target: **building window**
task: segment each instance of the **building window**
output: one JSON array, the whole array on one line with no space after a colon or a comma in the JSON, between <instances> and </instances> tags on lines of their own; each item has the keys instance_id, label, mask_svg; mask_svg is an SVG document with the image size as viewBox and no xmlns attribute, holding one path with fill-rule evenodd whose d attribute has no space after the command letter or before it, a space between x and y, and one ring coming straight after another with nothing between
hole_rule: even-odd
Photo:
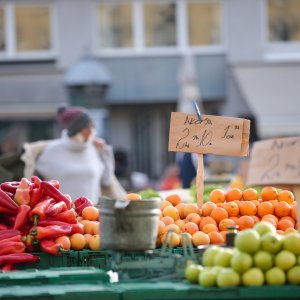
<instances>
[{"instance_id":1,"label":"building window","mask_svg":"<svg viewBox=\"0 0 300 300\"><path fill-rule=\"evenodd\" d=\"M101 48L133 48L133 37L132 14L132 4L100 4L98 7L98 26L100 38L100 42Z\"/></svg>"},{"instance_id":2,"label":"building window","mask_svg":"<svg viewBox=\"0 0 300 300\"><path fill-rule=\"evenodd\" d=\"M221 43L221 23L220 2L189 2L187 5L188 34L189 44L191 46L198 46L215 45Z\"/></svg>"},{"instance_id":3,"label":"building window","mask_svg":"<svg viewBox=\"0 0 300 300\"><path fill-rule=\"evenodd\" d=\"M268 38L269 42L300 42L300 0L268 0L267 3L268 29Z\"/></svg>"},{"instance_id":4,"label":"building window","mask_svg":"<svg viewBox=\"0 0 300 300\"><path fill-rule=\"evenodd\" d=\"M4 14L4 10L1 6L0 8L0 51L3 51L5 48L5 29Z\"/></svg>"},{"instance_id":5,"label":"building window","mask_svg":"<svg viewBox=\"0 0 300 300\"><path fill-rule=\"evenodd\" d=\"M176 22L176 4L174 3L167 4L153 3L145 3L143 11L144 13L144 41L146 47L154 47L175 46L177 45Z\"/></svg>"},{"instance_id":6,"label":"building window","mask_svg":"<svg viewBox=\"0 0 300 300\"><path fill-rule=\"evenodd\" d=\"M9 2L0 7L0 60L9 60L28 59L32 60L39 59L51 59L55 56L56 48L54 36L54 27L53 20L54 8L50 5L41 5L10 3Z\"/></svg>"},{"instance_id":7,"label":"building window","mask_svg":"<svg viewBox=\"0 0 300 300\"><path fill-rule=\"evenodd\" d=\"M15 25L16 47L17 51L39 51L48 50L52 49L51 40L50 12L48 7L21 6L16 6L14 11L15 17Z\"/></svg>"}]
</instances>

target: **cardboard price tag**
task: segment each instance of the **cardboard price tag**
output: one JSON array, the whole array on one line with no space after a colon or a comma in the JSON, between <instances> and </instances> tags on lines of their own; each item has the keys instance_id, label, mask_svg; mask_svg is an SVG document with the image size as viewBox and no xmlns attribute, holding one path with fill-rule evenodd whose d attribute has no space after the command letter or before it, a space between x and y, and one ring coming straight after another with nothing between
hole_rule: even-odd
<instances>
[{"instance_id":1,"label":"cardboard price tag","mask_svg":"<svg viewBox=\"0 0 300 300\"><path fill-rule=\"evenodd\" d=\"M292 137L290 138L284 138L261 141L255 143L252 150L247 181L247 185L262 185L283 184L300 185L300 137Z\"/></svg>"},{"instance_id":2,"label":"cardboard price tag","mask_svg":"<svg viewBox=\"0 0 300 300\"><path fill-rule=\"evenodd\" d=\"M248 156L249 146L250 121L245 119L206 115L202 115L202 119L200 122L196 115L172 112L171 117L169 140L169 151L182 152L187 152L203 154L210 154L236 156Z\"/></svg>"}]
</instances>

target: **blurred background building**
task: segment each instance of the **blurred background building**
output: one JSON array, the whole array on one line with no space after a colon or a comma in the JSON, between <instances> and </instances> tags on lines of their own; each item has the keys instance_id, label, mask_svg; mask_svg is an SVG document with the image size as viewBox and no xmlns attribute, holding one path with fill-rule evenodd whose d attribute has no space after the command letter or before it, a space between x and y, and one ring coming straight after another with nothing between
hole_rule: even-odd
<instances>
[{"instance_id":1,"label":"blurred background building","mask_svg":"<svg viewBox=\"0 0 300 300\"><path fill-rule=\"evenodd\" d=\"M160 177L165 167L174 161L174 153L167 152L170 112L176 110L180 92L180 65L185 54L193 55L195 77L200 90L205 113L232 116L254 116L257 121L258 130L260 138L300 134L300 105L298 105L300 93L300 0L165 0L155 1L145 0L107 1L87 0L0 0L0 139L2 152L13 151L20 148L23 142L56 137L58 133L55 120L56 109L60 104L83 105L90 109L94 117L100 135L105 137L115 148L128 154L128 169L148 174L154 178Z\"/></svg>"}]
</instances>

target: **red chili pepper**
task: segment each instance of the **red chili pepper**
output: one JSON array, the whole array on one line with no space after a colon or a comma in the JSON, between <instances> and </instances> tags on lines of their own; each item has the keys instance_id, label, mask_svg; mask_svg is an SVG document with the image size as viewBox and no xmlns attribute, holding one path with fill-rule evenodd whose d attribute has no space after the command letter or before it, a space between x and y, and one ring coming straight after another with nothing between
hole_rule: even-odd
<instances>
[{"instance_id":1,"label":"red chili pepper","mask_svg":"<svg viewBox=\"0 0 300 300\"><path fill-rule=\"evenodd\" d=\"M16 242L10 241L12 242L7 242L6 245L0 248L0 256L3 255L15 253L23 253L25 251L25 247L23 243L21 242Z\"/></svg>"},{"instance_id":2,"label":"red chili pepper","mask_svg":"<svg viewBox=\"0 0 300 300\"><path fill-rule=\"evenodd\" d=\"M39 257L31 254L25 253L12 253L14 254L9 254L0 256L0 265L13 264L28 262L37 262L39 261Z\"/></svg>"},{"instance_id":3,"label":"red chili pepper","mask_svg":"<svg viewBox=\"0 0 300 300\"><path fill-rule=\"evenodd\" d=\"M17 214L18 210L18 206L6 193L6 192L0 189L0 207L7 209L12 212L12 213Z\"/></svg>"},{"instance_id":4,"label":"red chili pepper","mask_svg":"<svg viewBox=\"0 0 300 300\"><path fill-rule=\"evenodd\" d=\"M60 187L60 184L58 180L49 180L51 181L47 181L57 189L61 188Z\"/></svg>"},{"instance_id":5,"label":"red chili pepper","mask_svg":"<svg viewBox=\"0 0 300 300\"><path fill-rule=\"evenodd\" d=\"M56 200L56 202L62 201L66 203L67 209L70 209L72 205L72 201L67 197L60 191L49 182L43 180L41 184L44 189L44 194L51 197Z\"/></svg>"},{"instance_id":6,"label":"red chili pepper","mask_svg":"<svg viewBox=\"0 0 300 300\"><path fill-rule=\"evenodd\" d=\"M13 228L14 229L19 229L23 227L26 223L28 219L28 216L31 209L30 210L30 206L23 204L19 206L19 211L16 217L15 222Z\"/></svg>"},{"instance_id":7,"label":"red chili pepper","mask_svg":"<svg viewBox=\"0 0 300 300\"><path fill-rule=\"evenodd\" d=\"M14 195L18 186L19 186L20 182L18 181L14 181L10 182L6 182L2 183L1 182L0 189L6 192L12 193Z\"/></svg>"},{"instance_id":8,"label":"red chili pepper","mask_svg":"<svg viewBox=\"0 0 300 300\"><path fill-rule=\"evenodd\" d=\"M0 231L0 241L4 240L5 239L13 237L19 235L21 235L21 232L19 230L15 230L11 229L10 230L2 231Z\"/></svg>"},{"instance_id":9,"label":"red chili pepper","mask_svg":"<svg viewBox=\"0 0 300 300\"><path fill-rule=\"evenodd\" d=\"M43 227L47 226L51 226L55 225L60 226L71 226L72 228L71 235L77 233L84 234L84 225L80 223L74 224L67 223L55 220L49 220L48 219L38 222L38 225Z\"/></svg>"},{"instance_id":10,"label":"red chili pepper","mask_svg":"<svg viewBox=\"0 0 300 300\"><path fill-rule=\"evenodd\" d=\"M0 241L0 245L5 245L6 242L10 242L12 241L17 242L21 242L22 240L22 236L20 235L16 235L2 240Z\"/></svg>"},{"instance_id":11,"label":"red chili pepper","mask_svg":"<svg viewBox=\"0 0 300 300\"><path fill-rule=\"evenodd\" d=\"M38 245L38 241L36 240L35 239L32 235L28 234L29 235L24 236L22 240L26 248L26 252L35 252L36 250L36 246Z\"/></svg>"},{"instance_id":12,"label":"red chili pepper","mask_svg":"<svg viewBox=\"0 0 300 300\"><path fill-rule=\"evenodd\" d=\"M15 193L14 200L17 204L22 205L20 204L25 204L29 205L30 201L30 194L31 190L30 183L27 178L23 177L21 180L20 184L17 189Z\"/></svg>"},{"instance_id":13,"label":"red chili pepper","mask_svg":"<svg viewBox=\"0 0 300 300\"><path fill-rule=\"evenodd\" d=\"M75 209L76 213L80 216L81 216L82 211L85 207L89 206L93 206L93 202L87 198L85 197L81 197L79 198L74 201Z\"/></svg>"},{"instance_id":14,"label":"red chili pepper","mask_svg":"<svg viewBox=\"0 0 300 300\"><path fill-rule=\"evenodd\" d=\"M50 205L46 211L46 215L50 217L53 216L54 216L58 214L67 210L67 207L65 202L62 201L55 204L51 205Z\"/></svg>"},{"instance_id":15,"label":"red chili pepper","mask_svg":"<svg viewBox=\"0 0 300 300\"><path fill-rule=\"evenodd\" d=\"M77 215L74 209L70 209L66 211L65 211L47 219L51 220L55 220L68 223L76 224L78 222L76 218L77 216Z\"/></svg>"},{"instance_id":16,"label":"red chili pepper","mask_svg":"<svg viewBox=\"0 0 300 300\"><path fill-rule=\"evenodd\" d=\"M43 227L39 226L33 227L30 232L30 234L34 236L37 240L48 239L55 238L59 237L63 235L68 235L71 233L72 229L72 227L70 226L60 226L55 225L51 226Z\"/></svg>"},{"instance_id":17,"label":"red chili pepper","mask_svg":"<svg viewBox=\"0 0 300 300\"><path fill-rule=\"evenodd\" d=\"M34 222L35 226L36 225L38 220L42 220L46 218L46 211L50 205L51 204L55 202L55 200L51 198L50 199L39 202L32 210L29 215L30 220Z\"/></svg>"},{"instance_id":18,"label":"red chili pepper","mask_svg":"<svg viewBox=\"0 0 300 300\"><path fill-rule=\"evenodd\" d=\"M16 267L12 264L8 264L4 265L1 269L2 271L7 272L16 270Z\"/></svg>"},{"instance_id":19,"label":"red chili pepper","mask_svg":"<svg viewBox=\"0 0 300 300\"><path fill-rule=\"evenodd\" d=\"M53 240L49 239L45 239L40 242L40 246L41 250L52 255L57 256L59 255L62 250L63 246L61 243L55 243Z\"/></svg>"},{"instance_id":20,"label":"red chili pepper","mask_svg":"<svg viewBox=\"0 0 300 300\"><path fill-rule=\"evenodd\" d=\"M36 176L32 176L31 179L33 182L33 188L30 193L30 206L33 207L41 200L43 193L43 189L41 185L42 180Z\"/></svg>"},{"instance_id":21,"label":"red chili pepper","mask_svg":"<svg viewBox=\"0 0 300 300\"><path fill-rule=\"evenodd\" d=\"M2 224L0 224L0 231L5 230L11 229L7 226Z\"/></svg>"}]
</instances>

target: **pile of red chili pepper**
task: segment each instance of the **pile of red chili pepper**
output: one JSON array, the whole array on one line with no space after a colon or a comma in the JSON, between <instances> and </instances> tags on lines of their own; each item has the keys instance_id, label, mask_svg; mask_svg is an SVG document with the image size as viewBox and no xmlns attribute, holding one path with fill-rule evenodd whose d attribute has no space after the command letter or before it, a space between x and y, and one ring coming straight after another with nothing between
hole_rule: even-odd
<instances>
[{"instance_id":1,"label":"pile of red chili pepper","mask_svg":"<svg viewBox=\"0 0 300 300\"><path fill-rule=\"evenodd\" d=\"M41 251L49 253L53 255L58 255L63 251L63 247L61 243L54 243L57 237L79 233L83 234L84 230L82 224L77 222L77 212L80 213L84 207L93 205L91 201L85 197L81 197L75 200L73 204L70 196L62 193L59 189L59 183L57 180L43 181L36 176L32 176L30 181L26 178L22 178L21 181L5 182L0 185L0 269L9 270L14 269L16 264L24 262L34 262L38 261L39 257L25 252L36 252Z\"/></svg>"}]
</instances>

